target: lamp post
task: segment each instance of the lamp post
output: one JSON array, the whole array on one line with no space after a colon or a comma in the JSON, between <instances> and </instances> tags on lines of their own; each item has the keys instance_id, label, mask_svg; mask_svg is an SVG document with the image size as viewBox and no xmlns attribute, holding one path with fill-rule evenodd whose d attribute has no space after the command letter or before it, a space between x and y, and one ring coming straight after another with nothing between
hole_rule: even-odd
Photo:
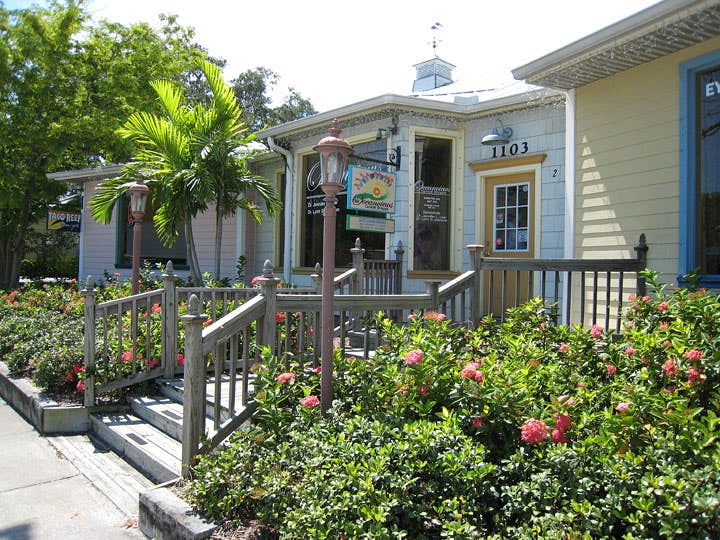
<instances>
[{"instance_id":1,"label":"lamp post","mask_svg":"<svg viewBox=\"0 0 720 540\"><path fill-rule=\"evenodd\" d=\"M138 294L139 286L139 266L142 222L145 212L148 197L150 189L143 183L142 177L128 188L130 192L130 202L133 218L133 245L132 268L132 295Z\"/></svg>"},{"instance_id":2,"label":"lamp post","mask_svg":"<svg viewBox=\"0 0 720 540\"><path fill-rule=\"evenodd\" d=\"M325 196L325 205L323 213L323 258L321 290L322 294L321 319L321 409L324 414L330 408L332 400L334 307L335 239L337 193L344 187L346 181L348 157L352 151L352 147L344 140L339 138L341 131L338 126L337 119L333 119L327 135L314 148L320 155L320 165L321 173L320 186Z\"/></svg>"}]
</instances>

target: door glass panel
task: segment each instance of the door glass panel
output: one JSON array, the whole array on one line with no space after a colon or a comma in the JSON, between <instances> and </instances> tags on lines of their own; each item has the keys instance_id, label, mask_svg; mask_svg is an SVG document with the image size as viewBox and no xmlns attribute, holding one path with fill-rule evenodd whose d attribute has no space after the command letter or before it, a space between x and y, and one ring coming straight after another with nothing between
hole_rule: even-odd
<instances>
[{"instance_id":1,"label":"door glass panel","mask_svg":"<svg viewBox=\"0 0 720 540\"><path fill-rule=\"evenodd\" d=\"M529 226L529 183L518 183L509 185L497 186L494 191L494 235L495 251L508 252L528 251L528 241L530 233Z\"/></svg>"}]
</instances>

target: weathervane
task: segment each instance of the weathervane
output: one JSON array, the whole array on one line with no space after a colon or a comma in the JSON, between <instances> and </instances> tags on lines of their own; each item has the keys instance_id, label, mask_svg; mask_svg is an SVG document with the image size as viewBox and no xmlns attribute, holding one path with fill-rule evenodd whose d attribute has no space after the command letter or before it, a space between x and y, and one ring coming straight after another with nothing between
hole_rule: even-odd
<instances>
[{"instance_id":1,"label":"weathervane","mask_svg":"<svg viewBox=\"0 0 720 540\"><path fill-rule=\"evenodd\" d=\"M437 58L437 52L436 50L438 45L442 40L437 40L437 33L443 25L439 22L435 22L431 27L431 30L434 32L432 42L431 44L433 49L433 56Z\"/></svg>"}]
</instances>

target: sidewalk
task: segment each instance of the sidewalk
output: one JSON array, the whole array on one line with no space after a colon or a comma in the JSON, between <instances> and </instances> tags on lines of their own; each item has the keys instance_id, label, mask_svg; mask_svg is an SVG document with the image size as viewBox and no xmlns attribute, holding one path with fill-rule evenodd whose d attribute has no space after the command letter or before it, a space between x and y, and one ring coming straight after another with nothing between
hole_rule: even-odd
<instances>
[{"instance_id":1,"label":"sidewalk","mask_svg":"<svg viewBox=\"0 0 720 540\"><path fill-rule=\"evenodd\" d=\"M137 527L138 493L153 485L116 456L95 445L84 435L42 437L5 399L0 399L0 540L69 539L80 540L101 538L105 540L145 538Z\"/></svg>"}]
</instances>

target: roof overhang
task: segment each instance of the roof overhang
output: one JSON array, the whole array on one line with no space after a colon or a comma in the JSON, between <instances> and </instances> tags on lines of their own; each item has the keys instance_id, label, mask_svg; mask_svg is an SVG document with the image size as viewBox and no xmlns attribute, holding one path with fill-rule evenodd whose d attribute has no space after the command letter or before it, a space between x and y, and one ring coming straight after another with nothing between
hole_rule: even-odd
<instances>
[{"instance_id":1,"label":"roof overhang","mask_svg":"<svg viewBox=\"0 0 720 540\"><path fill-rule=\"evenodd\" d=\"M616 23L512 71L514 78L532 84L555 89L567 90L585 85L713 38L720 36L720 0L665 0Z\"/></svg>"},{"instance_id":2,"label":"roof overhang","mask_svg":"<svg viewBox=\"0 0 720 540\"><path fill-rule=\"evenodd\" d=\"M503 109L526 107L531 103L549 99L563 97L562 93L550 89L538 88L538 89L513 95L471 104L453 103L431 99L405 96L394 94L386 94L276 126L257 132L258 139L285 137L306 131L329 123L335 118L341 120L365 115L387 109L423 112L435 114L443 114L460 118L469 115L476 115L484 113L493 114Z\"/></svg>"},{"instance_id":3,"label":"roof overhang","mask_svg":"<svg viewBox=\"0 0 720 540\"><path fill-rule=\"evenodd\" d=\"M75 183L83 183L88 181L99 180L119 176L124 166L123 164L110 164L105 166L57 172L49 173L46 175L48 179L53 180Z\"/></svg>"}]
</instances>

